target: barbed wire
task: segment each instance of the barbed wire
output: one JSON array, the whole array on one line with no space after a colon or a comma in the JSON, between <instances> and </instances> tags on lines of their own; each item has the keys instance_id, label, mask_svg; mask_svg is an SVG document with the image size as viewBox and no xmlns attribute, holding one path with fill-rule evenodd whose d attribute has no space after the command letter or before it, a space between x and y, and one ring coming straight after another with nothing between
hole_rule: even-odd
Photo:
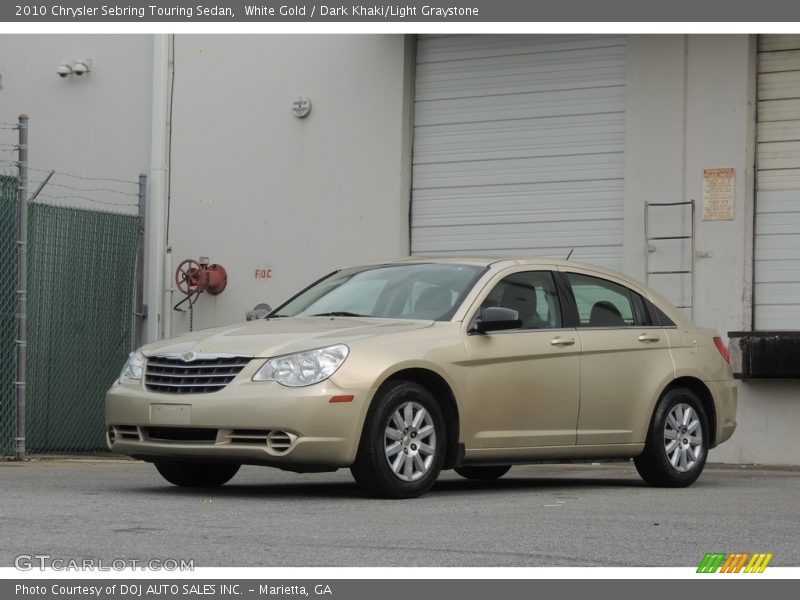
<instances>
[{"instance_id":1,"label":"barbed wire","mask_svg":"<svg viewBox=\"0 0 800 600\"><path fill-rule=\"evenodd\" d=\"M138 193L126 192L109 188L87 188L79 187L58 183L48 182L46 187L58 187L74 191L87 192L108 192L127 196L136 197L138 198L139 194ZM42 183L47 180L29 180L29 185L36 185ZM58 175L58 172L54 173Z\"/></svg>"},{"instance_id":2,"label":"barbed wire","mask_svg":"<svg viewBox=\"0 0 800 600\"><path fill-rule=\"evenodd\" d=\"M82 176L61 171L55 170L55 174L82 180L91 181L97 181L114 182L138 186L139 182L137 181L112 178L99 178ZM31 170L45 172L51 172L47 169L29 168Z\"/></svg>"},{"instance_id":3,"label":"barbed wire","mask_svg":"<svg viewBox=\"0 0 800 600\"><path fill-rule=\"evenodd\" d=\"M129 209L138 208L138 203L124 202L115 202L91 197L85 194L104 193L110 193L135 198L139 197L138 190L136 193L108 187L82 187L49 181L45 179L28 179L29 190L47 181L43 189L59 188L79 193L69 194L55 194L42 191L38 194L36 199L46 199L68 203L72 200L80 200L92 203L116 208L125 211ZM89 177L68 172L28 166L28 171L51 174L88 182L109 182L133 186L138 186L140 182L117 178ZM0 143L0 153L17 151L19 146L8 144ZM14 167L19 168L19 161L0 158L0 166Z\"/></svg>"},{"instance_id":4,"label":"barbed wire","mask_svg":"<svg viewBox=\"0 0 800 600\"><path fill-rule=\"evenodd\" d=\"M57 200L80 199L99 204L118 207L138 207L138 203L119 203L103 201L85 196L68 194L59 196L41 192L38 196L38 198L47 198Z\"/></svg>"},{"instance_id":5,"label":"barbed wire","mask_svg":"<svg viewBox=\"0 0 800 600\"><path fill-rule=\"evenodd\" d=\"M54 175L59 175L85 181L112 182L135 186L139 186L139 181L130 180L115 178L89 177L63 171L33 167L28 166L28 170L31 171L46 173L54 172ZM118 190L97 189L100 191L115 191L116 193L125 194L138 197L138 193L125 192ZM19 166L19 161L0 159L0 163L4 163L16 166ZM64 186L63 183L58 185ZM0 143L0 146L5 145Z\"/></svg>"}]
</instances>

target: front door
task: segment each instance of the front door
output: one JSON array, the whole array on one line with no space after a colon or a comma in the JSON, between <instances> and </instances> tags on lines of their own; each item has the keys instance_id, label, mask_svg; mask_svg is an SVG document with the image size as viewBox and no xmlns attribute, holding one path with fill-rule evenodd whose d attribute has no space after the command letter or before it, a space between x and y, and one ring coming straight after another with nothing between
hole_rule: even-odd
<instances>
[{"instance_id":1,"label":"front door","mask_svg":"<svg viewBox=\"0 0 800 600\"><path fill-rule=\"evenodd\" d=\"M513 448L555 446L573 446L575 442L580 390L580 342L575 329L564 329L560 305L553 274L549 271L518 271L506 275L493 284L480 307L502 306L516 310L522 322L522 329L466 335L466 346L469 399L464 409L466 427L461 431L469 448Z\"/></svg>"}]
</instances>

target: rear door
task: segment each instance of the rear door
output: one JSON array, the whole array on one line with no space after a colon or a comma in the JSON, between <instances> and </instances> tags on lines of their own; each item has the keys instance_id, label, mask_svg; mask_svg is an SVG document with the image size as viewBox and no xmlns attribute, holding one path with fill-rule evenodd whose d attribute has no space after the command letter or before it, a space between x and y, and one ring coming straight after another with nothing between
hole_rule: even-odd
<instances>
[{"instance_id":1,"label":"rear door","mask_svg":"<svg viewBox=\"0 0 800 600\"><path fill-rule=\"evenodd\" d=\"M621 280L613 280L594 271L562 269L562 277L572 297L578 334L582 348L580 363L580 402L577 423L577 445L644 443L652 409L654 394L674 372L668 341L661 328L653 324L642 295L624 284Z\"/></svg>"}]
</instances>

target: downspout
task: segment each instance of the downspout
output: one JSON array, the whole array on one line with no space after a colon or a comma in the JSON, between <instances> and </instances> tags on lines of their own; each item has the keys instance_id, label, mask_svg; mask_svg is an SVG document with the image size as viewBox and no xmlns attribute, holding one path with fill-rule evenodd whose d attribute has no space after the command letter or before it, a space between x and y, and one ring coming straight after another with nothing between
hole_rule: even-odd
<instances>
[{"instance_id":1,"label":"downspout","mask_svg":"<svg viewBox=\"0 0 800 600\"><path fill-rule=\"evenodd\" d=\"M167 217L168 135L170 126L169 117L171 66L170 35L155 35L153 51L153 78L151 140L151 158L148 197L150 203L147 224L148 239L147 244L147 295L146 342L151 342L161 339L170 333L170 307L167 306L169 290L165 282L165 263L167 259L167 236L166 227Z\"/></svg>"}]
</instances>

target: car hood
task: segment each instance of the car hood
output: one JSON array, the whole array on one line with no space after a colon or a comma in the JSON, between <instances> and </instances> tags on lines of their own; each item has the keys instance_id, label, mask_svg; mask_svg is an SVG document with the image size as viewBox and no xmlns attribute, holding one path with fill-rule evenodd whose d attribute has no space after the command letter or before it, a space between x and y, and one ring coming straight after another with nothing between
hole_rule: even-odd
<instances>
[{"instance_id":1,"label":"car hood","mask_svg":"<svg viewBox=\"0 0 800 600\"><path fill-rule=\"evenodd\" d=\"M431 326L433 321L366 318L318 317L264 319L236 325L198 331L153 343L141 348L146 355L177 352L230 353L264 358L322 347L340 343L346 344L368 337L406 332Z\"/></svg>"}]
</instances>

